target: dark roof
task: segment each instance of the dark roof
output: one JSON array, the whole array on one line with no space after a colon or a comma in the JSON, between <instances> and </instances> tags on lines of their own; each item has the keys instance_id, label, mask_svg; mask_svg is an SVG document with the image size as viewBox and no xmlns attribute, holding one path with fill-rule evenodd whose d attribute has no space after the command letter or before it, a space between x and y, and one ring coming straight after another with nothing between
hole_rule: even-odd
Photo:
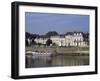
<instances>
[{"instance_id":1,"label":"dark roof","mask_svg":"<svg viewBox=\"0 0 100 81\"><path fill-rule=\"evenodd\" d=\"M67 32L66 35L73 35L73 32Z\"/></svg>"},{"instance_id":2,"label":"dark roof","mask_svg":"<svg viewBox=\"0 0 100 81\"><path fill-rule=\"evenodd\" d=\"M66 34L62 34L56 35L54 36L59 36L63 38L64 37L66 36L64 35L74 35L74 33L82 33L83 37L87 38L89 35L88 31L87 33L79 32L67 32ZM49 36L43 35L39 35L35 38L51 38Z\"/></svg>"},{"instance_id":3,"label":"dark roof","mask_svg":"<svg viewBox=\"0 0 100 81\"><path fill-rule=\"evenodd\" d=\"M78 32L74 31L73 33L82 33L84 32L80 32L76 31Z\"/></svg>"},{"instance_id":4,"label":"dark roof","mask_svg":"<svg viewBox=\"0 0 100 81\"><path fill-rule=\"evenodd\" d=\"M65 34L60 34L59 36L63 38L64 36L65 38Z\"/></svg>"},{"instance_id":5,"label":"dark roof","mask_svg":"<svg viewBox=\"0 0 100 81\"><path fill-rule=\"evenodd\" d=\"M44 35L40 35L36 38L50 38L48 36Z\"/></svg>"}]
</instances>

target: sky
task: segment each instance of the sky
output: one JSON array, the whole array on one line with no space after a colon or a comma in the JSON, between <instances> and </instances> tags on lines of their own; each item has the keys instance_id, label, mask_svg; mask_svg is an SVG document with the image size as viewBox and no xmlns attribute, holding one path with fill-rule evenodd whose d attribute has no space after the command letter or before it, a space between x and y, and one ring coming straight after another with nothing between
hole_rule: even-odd
<instances>
[{"instance_id":1,"label":"sky","mask_svg":"<svg viewBox=\"0 0 100 81\"><path fill-rule=\"evenodd\" d=\"M80 32L89 32L89 16L87 15L81 15L67 14L63 14L47 13L43 13L25 12L25 31L28 32L35 34L39 34L43 35L47 33L49 31L55 31L59 33L60 34L65 34L67 32L71 32L75 31Z\"/></svg>"}]
</instances>

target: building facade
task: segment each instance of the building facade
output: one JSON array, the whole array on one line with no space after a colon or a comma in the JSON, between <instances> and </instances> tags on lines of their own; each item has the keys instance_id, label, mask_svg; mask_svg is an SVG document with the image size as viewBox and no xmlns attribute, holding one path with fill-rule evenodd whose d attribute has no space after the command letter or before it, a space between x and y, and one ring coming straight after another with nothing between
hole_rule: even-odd
<instances>
[{"instance_id":1,"label":"building facade","mask_svg":"<svg viewBox=\"0 0 100 81\"><path fill-rule=\"evenodd\" d=\"M43 36L45 37L40 37L35 39L36 44L37 43L46 44L46 42L49 38L50 39L52 40L52 44L54 44L58 46L68 46L66 47L71 46L85 47L89 46L89 34L88 33L78 32L67 32L66 34L62 35L51 36L50 38Z\"/></svg>"}]
</instances>

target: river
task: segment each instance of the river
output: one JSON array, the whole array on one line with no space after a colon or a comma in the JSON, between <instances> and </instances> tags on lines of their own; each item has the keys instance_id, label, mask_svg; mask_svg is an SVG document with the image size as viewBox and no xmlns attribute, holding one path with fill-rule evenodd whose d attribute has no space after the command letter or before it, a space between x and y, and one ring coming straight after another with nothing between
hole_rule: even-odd
<instances>
[{"instance_id":1,"label":"river","mask_svg":"<svg viewBox=\"0 0 100 81\"><path fill-rule=\"evenodd\" d=\"M57 55L49 57L43 57L33 58L33 56L31 55L26 55L25 61L26 59L25 63L25 67L27 68L31 68L44 67L49 67L64 66L78 66L85 65L89 65L89 56L87 55L82 54L84 55L73 55L59 54L61 55Z\"/></svg>"}]
</instances>

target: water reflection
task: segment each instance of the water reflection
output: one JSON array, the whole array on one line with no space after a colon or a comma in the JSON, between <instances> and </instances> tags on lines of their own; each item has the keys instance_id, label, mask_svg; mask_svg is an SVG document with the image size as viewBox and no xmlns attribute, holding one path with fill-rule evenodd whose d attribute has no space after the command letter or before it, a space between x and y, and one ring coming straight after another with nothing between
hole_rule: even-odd
<instances>
[{"instance_id":1,"label":"water reflection","mask_svg":"<svg viewBox=\"0 0 100 81\"><path fill-rule=\"evenodd\" d=\"M87 55L72 55L61 54L57 55L51 56L46 57L48 56L42 56L44 57L41 56L37 58L35 58L31 55L26 55L26 65L25 63L27 69L28 68L41 67L45 67L60 66L74 66L85 65L89 65L89 56Z\"/></svg>"}]
</instances>

